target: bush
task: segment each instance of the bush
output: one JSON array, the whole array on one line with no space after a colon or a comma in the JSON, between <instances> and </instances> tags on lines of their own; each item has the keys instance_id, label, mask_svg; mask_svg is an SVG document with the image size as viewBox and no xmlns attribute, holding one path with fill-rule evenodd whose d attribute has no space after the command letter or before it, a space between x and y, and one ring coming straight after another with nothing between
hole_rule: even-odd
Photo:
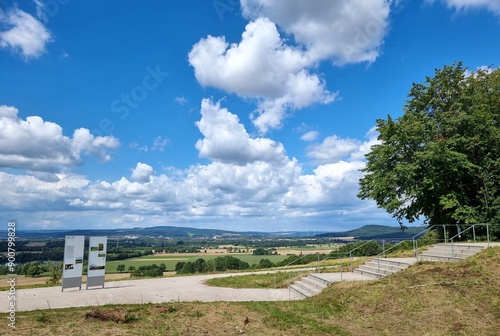
<instances>
[{"instance_id":1,"label":"bush","mask_svg":"<svg viewBox=\"0 0 500 336\"><path fill-rule=\"evenodd\" d=\"M271 268L275 266L275 264L268 259L261 259L259 262L258 267L261 268Z\"/></svg>"},{"instance_id":2,"label":"bush","mask_svg":"<svg viewBox=\"0 0 500 336\"><path fill-rule=\"evenodd\" d=\"M163 276L163 271L160 267L155 264L147 266L141 266L137 269L132 271L130 275L132 277L159 277Z\"/></svg>"}]
</instances>

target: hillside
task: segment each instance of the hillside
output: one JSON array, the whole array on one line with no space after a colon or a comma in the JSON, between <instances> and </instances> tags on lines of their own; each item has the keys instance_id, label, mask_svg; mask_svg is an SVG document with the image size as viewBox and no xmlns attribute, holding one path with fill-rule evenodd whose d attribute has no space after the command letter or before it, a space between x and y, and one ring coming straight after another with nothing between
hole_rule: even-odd
<instances>
[{"instance_id":1,"label":"hillside","mask_svg":"<svg viewBox=\"0 0 500 336\"><path fill-rule=\"evenodd\" d=\"M15 335L178 335L240 335L242 329L246 335L393 335L401 336L412 335L459 335L496 336L500 327L500 247L488 249L464 261L452 263L421 263L379 281L367 282L345 282L334 284L317 296L306 300L283 302L250 302L184 303L172 302L161 304L148 304L113 306L106 306L96 310L91 307L41 311L20 312L16 315L17 327ZM7 314L1 313L0 318L4 318Z\"/></svg>"},{"instance_id":2,"label":"hillside","mask_svg":"<svg viewBox=\"0 0 500 336\"><path fill-rule=\"evenodd\" d=\"M398 227L387 226L379 225L366 225L360 228L342 232L333 232L316 235L318 237L354 237L357 239L362 239L367 240L372 239L405 238L410 238L421 232L427 228L424 226L412 227L408 227L403 231Z\"/></svg>"}]
</instances>

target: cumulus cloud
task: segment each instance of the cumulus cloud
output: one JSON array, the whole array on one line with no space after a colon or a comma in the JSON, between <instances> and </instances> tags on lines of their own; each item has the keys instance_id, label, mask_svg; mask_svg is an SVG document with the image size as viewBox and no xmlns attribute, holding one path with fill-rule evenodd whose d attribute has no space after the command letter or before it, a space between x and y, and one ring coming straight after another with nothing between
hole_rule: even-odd
<instances>
[{"instance_id":1,"label":"cumulus cloud","mask_svg":"<svg viewBox=\"0 0 500 336\"><path fill-rule=\"evenodd\" d=\"M201 119L195 123L205 138L197 141L195 146L199 153L200 157L208 158L212 160L217 161L242 165L257 161L272 162L281 162L287 159L284 147L282 144L267 138L251 138L244 127L240 122L238 116L221 107L220 102L214 103L208 99L203 99L201 106Z\"/></svg>"},{"instance_id":2,"label":"cumulus cloud","mask_svg":"<svg viewBox=\"0 0 500 336\"><path fill-rule=\"evenodd\" d=\"M363 62L374 62L380 54L380 49L388 30L390 9L392 1L386 0L343 0L335 1L313 0L309 1L295 0L241 0L243 15L251 21L246 26L239 43L228 43L224 37L207 36L195 44L189 54L189 61L195 72L195 77L201 85L214 87L243 97L256 99L257 106L251 117L254 124L262 134L283 126L283 120L297 110L317 103L328 104L335 100L337 94L329 91L324 80L314 70L321 61L329 60L338 65ZM283 38L279 29L294 38Z\"/></svg>"},{"instance_id":3,"label":"cumulus cloud","mask_svg":"<svg viewBox=\"0 0 500 336\"><path fill-rule=\"evenodd\" d=\"M354 151L359 147L360 143L358 140L350 139L345 139L339 138L335 135L325 138L323 142L319 144L313 145L309 148L307 155L315 160L319 162L336 162L343 158Z\"/></svg>"},{"instance_id":4,"label":"cumulus cloud","mask_svg":"<svg viewBox=\"0 0 500 336\"><path fill-rule=\"evenodd\" d=\"M373 62L380 54L380 49L389 26L388 20L390 11L391 1L387 0L339 0L335 1L313 0L241 0L243 15L252 20L261 17L266 17L274 22L287 33L292 34L296 41L304 46L307 50L306 56L310 62L314 62L325 59L330 59L337 64L342 64L364 62Z\"/></svg>"},{"instance_id":5,"label":"cumulus cloud","mask_svg":"<svg viewBox=\"0 0 500 336\"><path fill-rule=\"evenodd\" d=\"M283 204L290 209L299 208L315 212L328 211L328 209L340 212L359 206L361 201L357 199L358 185L358 181L362 174L359 169L364 168L364 163L360 161L346 162L348 161L339 161L339 162L328 164L318 166L313 172L313 174L305 175L301 175L298 180L285 196L283 200Z\"/></svg>"},{"instance_id":6,"label":"cumulus cloud","mask_svg":"<svg viewBox=\"0 0 500 336\"><path fill-rule=\"evenodd\" d=\"M46 210L57 211L66 209L68 205L66 198L79 197L82 189L89 185L89 181L82 176L71 174L43 174L35 173L31 175L25 175L19 174L15 175L0 171L0 184L2 187L2 193L0 193L0 209L7 211L19 210L25 212L33 212Z\"/></svg>"},{"instance_id":7,"label":"cumulus cloud","mask_svg":"<svg viewBox=\"0 0 500 336\"><path fill-rule=\"evenodd\" d=\"M31 116L23 120L17 116L18 111L15 107L0 105L0 167L20 168L36 171L56 171L64 167L76 165L82 163L82 155L92 155L105 162L110 159L109 151L118 147L119 143L117 139L109 136L103 137L93 135L86 129L82 128L75 130L72 137L63 136L62 128L56 123L45 121L40 116Z\"/></svg>"},{"instance_id":8,"label":"cumulus cloud","mask_svg":"<svg viewBox=\"0 0 500 336\"><path fill-rule=\"evenodd\" d=\"M373 203L359 200L356 196L358 189L358 179L363 175L360 171L365 165L362 155L376 139L374 132L368 132L366 141L362 142L349 154L345 154L344 159L319 165L310 173L305 173L298 161L283 156L281 160L217 160L205 165L194 165L182 170L173 168L167 169L158 174L147 164L139 162L132 169L130 178L123 177L114 181L90 181L79 175L41 172L29 175L0 173L0 183L3 187L0 197L0 209L4 214L23 221L36 213L35 218L49 221L53 227L63 226L78 213L79 222L97 227L102 223L112 223L118 226L135 226L140 221L141 226L162 225L169 223L195 225L218 222L221 227L234 230L248 229L249 225L257 225L264 222L269 229L283 230L296 223L294 229L303 228L306 218L314 218L315 223L325 222L330 229L333 222L337 224L355 219L378 218L377 223L381 223L391 217L375 207ZM252 139L240 128L236 138L231 134L228 142L237 141L248 147L252 146ZM237 118L213 103L205 101L216 117ZM233 124L238 129L240 124Z\"/></svg>"},{"instance_id":9,"label":"cumulus cloud","mask_svg":"<svg viewBox=\"0 0 500 336\"><path fill-rule=\"evenodd\" d=\"M140 182L149 182L154 171L154 169L150 166L144 163L140 162L138 162L136 166L133 170L131 176L132 180L134 180Z\"/></svg>"},{"instance_id":10,"label":"cumulus cloud","mask_svg":"<svg viewBox=\"0 0 500 336\"><path fill-rule=\"evenodd\" d=\"M46 50L46 44L53 41L52 35L43 24L31 15L17 8L4 12L0 10L0 28L5 28L0 31L0 47L7 48L21 55L26 60L34 59L40 57Z\"/></svg>"},{"instance_id":11,"label":"cumulus cloud","mask_svg":"<svg viewBox=\"0 0 500 336\"><path fill-rule=\"evenodd\" d=\"M223 37L208 36L195 44L189 54L189 61L195 72L195 77L202 86L212 86L243 97L249 97L259 99L258 107L254 117L256 126L263 132L271 128L280 127L287 109L303 108L314 103L328 103L334 100L335 95L329 92L325 87L325 83L315 74L310 73L307 69L311 64L301 49L287 45L280 35L275 24L266 18L259 18L247 24L240 43L228 44Z\"/></svg>"},{"instance_id":12,"label":"cumulus cloud","mask_svg":"<svg viewBox=\"0 0 500 336\"><path fill-rule=\"evenodd\" d=\"M362 141L355 139L343 138L333 135L325 138L322 143L311 145L308 149L307 156L320 163L334 163L343 160L356 161L360 161L364 159L364 155L368 153L373 145L379 143L377 139L378 134L374 127L368 131L365 137L368 140Z\"/></svg>"}]
</instances>

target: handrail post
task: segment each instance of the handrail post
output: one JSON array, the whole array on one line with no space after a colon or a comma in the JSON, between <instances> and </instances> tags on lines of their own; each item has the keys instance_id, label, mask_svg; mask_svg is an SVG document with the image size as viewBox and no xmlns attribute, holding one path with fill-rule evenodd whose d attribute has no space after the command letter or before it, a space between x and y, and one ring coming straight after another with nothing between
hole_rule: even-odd
<instances>
[{"instance_id":1,"label":"handrail post","mask_svg":"<svg viewBox=\"0 0 500 336\"><path fill-rule=\"evenodd\" d=\"M454 255L454 238L451 238L451 248L452 246L451 256L453 259Z\"/></svg>"},{"instance_id":2,"label":"handrail post","mask_svg":"<svg viewBox=\"0 0 500 336\"><path fill-rule=\"evenodd\" d=\"M353 269L352 266L352 251L349 252L350 267L350 268L351 273Z\"/></svg>"},{"instance_id":3,"label":"handrail post","mask_svg":"<svg viewBox=\"0 0 500 336\"><path fill-rule=\"evenodd\" d=\"M475 244L476 242L475 227L475 223L472 227L473 231L473 240Z\"/></svg>"},{"instance_id":4,"label":"handrail post","mask_svg":"<svg viewBox=\"0 0 500 336\"><path fill-rule=\"evenodd\" d=\"M384 258L386 258L385 251L385 239L383 239L382 242L383 254Z\"/></svg>"},{"instance_id":5,"label":"handrail post","mask_svg":"<svg viewBox=\"0 0 500 336\"><path fill-rule=\"evenodd\" d=\"M381 278L380 269L380 258L381 257L377 258L378 265L377 278Z\"/></svg>"},{"instance_id":6,"label":"handrail post","mask_svg":"<svg viewBox=\"0 0 500 336\"><path fill-rule=\"evenodd\" d=\"M489 224L486 224L487 234L487 247L490 247L490 241L489 228Z\"/></svg>"},{"instance_id":7,"label":"handrail post","mask_svg":"<svg viewBox=\"0 0 500 336\"><path fill-rule=\"evenodd\" d=\"M444 224L442 225L443 227L444 241L445 244L447 242L446 233L446 228Z\"/></svg>"},{"instance_id":8,"label":"handrail post","mask_svg":"<svg viewBox=\"0 0 500 336\"><path fill-rule=\"evenodd\" d=\"M340 273L341 281L343 280L343 257L341 257L340 269Z\"/></svg>"}]
</instances>

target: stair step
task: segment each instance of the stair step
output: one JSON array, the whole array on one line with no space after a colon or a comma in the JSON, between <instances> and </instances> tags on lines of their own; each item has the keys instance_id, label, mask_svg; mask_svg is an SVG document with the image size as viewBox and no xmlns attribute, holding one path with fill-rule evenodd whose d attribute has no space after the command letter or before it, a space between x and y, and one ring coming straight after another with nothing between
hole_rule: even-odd
<instances>
[{"instance_id":1,"label":"stair step","mask_svg":"<svg viewBox=\"0 0 500 336\"><path fill-rule=\"evenodd\" d=\"M452 258L465 259L472 256L476 254L476 253L471 254L467 253L455 252L454 250L453 255L451 251L445 252L438 252L429 250L424 252L423 251L422 255L430 255L438 257L448 258Z\"/></svg>"},{"instance_id":2,"label":"stair step","mask_svg":"<svg viewBox=\"0 0 500 336\"><path fill-rule=\"evenodd\" d=\"M376 259L369 261L363 265L375 268L380 269L378 268L391 271L399 271L407 268L411 265L405 264L403 265L384 262L381 260Z\"/></svg>"},{"instance_id":3,"label":"stair step","mask_svg":"<svg viewBox=\"0 0 500 336\"><path fill-rule=\"evenodd\" d=\"M367 270L359 269L361 268L357 268L352 271L355 273L366 275L379 279L379 278L387 276L384 274L379 274L379 273Z\"/></svg>"},{"instance_id":4,"label":"stair step","mask_svg":"<svg viewBox=\"0 0 500 336\"><path fill-rule=\"evenodd\" d=\"M453 244L454 248L458 247L468 249L482 250L485 247L481 245L475 245L460 243L455 243ZM441 246L450 247L451 249L452 244L450 243L439 243L433 246Z\"/></svg>"},{"instance_id":5,"label":"stair step","mask_svg":"<svg viewBox=\"0 0 500 336\"><path fill-rule=\"evenodd\" d=\"M314 288L321 290L325 289L328 285L323 282L319 281L316 277L312 277L309 275L307 276L302 278L301 281L302 282L303 282Z\"/></svg>"},{"instance_id":6,"label":"stair step","mask_svg":"<svg viewBox=\"0 0 500 336\"><path fill-rule=\"evenodd\" d=\"M383 267L379 268L376 266L369 265L365 264L366 265L362 265L357 268L358 270L365 271L372 273L383 275L387 275L395 273L399 271L400 271L400 269L394 270L382 268Z\"/></svg>"},{"instance_id":7,"label":"stair step","mask_svg":"<svg viewBox=\"0 0 500 336\"><path fill-rule=\"evenodd\" d=\"M466 259L464 258L447 256L440 256L429 254L420 254L419 256L419 260L434 261L445 261L443 262L452 261L458 261Z\"/></svg>"},{"instance_id":8,"label":"stair step","mask_svg":"<svg viewBox=\"0 0 500 336\"><path fill-rule=\"evenodd\" d=\"M296 281L293 285L300 288L303 292L306 292L311 294L314 295L320 292L321 292L322 289L319 289L310 285L307 283L301 280L300 281Z\"/></svg>"},{"instance_id":9,"label":"stair step","mask_svg":"<svg viewBox=\"0 0 500 336\"><path fill-rule=\"evenodd\" d=\"M304 292L300 289L295 286L295 284L291 284L290 286L289 284L289 289L292 290L297 293L306 298L313 296L309 294Z\"/></svg>"},{"instance_id":10,"label":"stair step","mask_svg":"<svg viewBox=\"0 0 500 336\"><path fill-rule=\"evenodd\" d=\"M331 281L328 280L314 274L308 274L308 277L313 278L313 279L326 285L327 286L331 284Z\"/></svg>"}]
</instances>

